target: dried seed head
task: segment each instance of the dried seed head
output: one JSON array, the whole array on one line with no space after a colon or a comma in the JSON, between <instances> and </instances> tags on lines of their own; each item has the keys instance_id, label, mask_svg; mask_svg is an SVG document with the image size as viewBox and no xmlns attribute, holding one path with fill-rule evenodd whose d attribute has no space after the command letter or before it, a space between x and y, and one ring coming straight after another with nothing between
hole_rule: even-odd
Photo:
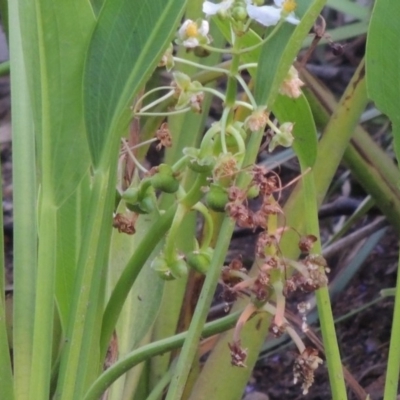
<instances>
[{"instance_id":1,"label":"dried seed head","mask_svg":"<svg viewBox=\"0 0 400 400\"><path fill-rule=\"evenodd\" d=\"M229 342L228 345L230 350L231 360L231 364L234 366L243 367L241 368L246 368L246 366L244 363L247 357L247 349L243 349L240 345L240 341L236 341L231 344Z\"/></svg>"},{"instance_id":2,"label":"dried seed head","mask_svg":"<svg viewBox=\"0 0 400 400\"><path fill-rule=\"evenodd\" d=\"M291 98L298 98L302 93L300 88L304 85L304 83L299 77L297 70L292 66L290 69L288 74L284 81L283 81L279 90L282 95L285 95Z\"/></svg>"},{"instance_id":3,"label":"dried seed head","mask_svg":"<svg viewBox=\"0 0 400 400\"><path fill-rule=\"evenodd\" d=\"M278 338L283 335L286 331L287 324L285 323L279 326L274 323L272 323L269 329L272 334L277 338Z\"/></svg>"},{"instance_id":4,"label":"dried seed head","mask_svg":"<svg viewBox=\"0 0 400 400\"><path fill-rule=\"evenodd\" d=\"M119 230L118 231L118 232L122 232L131 235L135 233L136 231L134 226L137 218L137 214L126 214L116 213L113 219L113 227Z\"/></svg>"},{"instance_id":5,"label":"dried seed head","mask_svg":"<svg viewBox=\"0 0 400 400\"><path fill-rule=\"evenodd\" d=\"M314 381L314 372L323 361L318 355L318 351L313 348L307 347L303 352L303 353L299 355L295 361L293 369L294 377L294 382L295 384L300 381L302 383L303 395L307 394L309 389Z\"/></svg>"},{"instance_id":6,"label":"dried seed head","mask_svg":"<svg viewBox=\"0 0 400 400\"><path fill-rule=\"evenodd\" d=\"M167 123L165 121L156 132L156 138L161 142L157 144L156 149L160 150L164 147L171 147L172 145L172 137Z\"/></svg>"},{"instance_id":7,"label":"dried seed head","mask_svg":"<svg viewBox=\"0 0 400 400\"><path fill-rule=\"evenodd\" d=\"M268 119L268 113L266 112L265 107L254 110L252 113L246 120L244 124L246 128L247 128L252 132L256 132L264 128L267 123Z\"/></svg>"},{"instance_id":8,"label":"dried seed head","mask_svg":"<svg viewBox=\"0 0 400 400\"><path fill-rule=\"evenodd\" d=\"M309 253L312 248L314 244L317 240L317 237L313 235L305 235L307 236L302 236L299 241L299 247L301 251L305 253Z\"/></svg>"}]
</instances>

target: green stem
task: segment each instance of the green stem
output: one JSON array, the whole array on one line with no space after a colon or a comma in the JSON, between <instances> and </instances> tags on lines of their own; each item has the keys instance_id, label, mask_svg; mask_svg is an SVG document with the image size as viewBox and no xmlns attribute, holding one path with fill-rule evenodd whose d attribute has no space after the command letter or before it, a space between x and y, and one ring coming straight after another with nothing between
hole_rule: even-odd
<instances>
[{"instance_id":1,"label":"green stem","mask_svg":"<svg viewBox=\"0 0 400 400\"><path fill-rule=\"evenodd\" d=\"M121 376L129 370L140 363L153 357L178 348L182 346L190 332L186 331L177 335L143 346L126 355L124 359L120 360L102 374L92 385L84 397L84 400L95 400L99 399L104 391ZM201 332L201 337L206 338L229 329L234 326L241 313L240 311L230 315L209 323L205 325Z\"/></svg>"},{"instance_id":2,"label":"green stem","mask_svg":"<svg viewBox=\"0 0 400 400\"><path fill-rule=\"evenodd\" d=\"M173 111L165 112L141 112L135 113L135 116L152 116L150 117L158 116L162 117L181 114L188 112L192 109L189 107L185 107L185 108Z\"/></svg>"},{"instance_id":3,"label":"green stem","mask_svg":"<svg viewBox=\"0 0 400 400\"><path fill-rule=\"evenodd\" d=\"M138 105L140 105L146 97L147 97L151 94L162 90L169 90L169 92L163 96L159 97L155 101L148 104L142 108L143 112L151 108L164 101L173 96L174 92L173 88L170 86L162 86L153 89L147 92L141 97L140 97L136 103ZM136 115L137 115L136 104L132 112Z\"/></svg>"},{"instance_id":4,"label":"green stem","mask_svg":"<svg viewBox=\"0 0 400 400\"><path fill-rule=\"evenodd\" d=\"M241 158L243 158L246 150L245 145L245 143L239 131L236 129L231 125L230 125L227 130L228 133L232 134L232 135L235 139L238 146L238 152L241 156Z\"/></svg>"},{"instance_id":5,"label":"green stem","mask_svg":"<svg viewBox=\"0 0 400 400\"><path fill-rule=\"evenodd\" d=\"M181 57L175 57L173 58L175 62L181 63L192 66L201 70L210 71L212 71L221 74L228 74L229 70L221 68L210 66L209 66L192 61L180 58Z\"/></svg>"},{"instance_id":6,"label":"green stem","mask_svg":"<svg viewBox=\"0 0 400 400\"><path fill-rule=\"evenodd\" d=\"M203 158L206 154L210 153L212 149L211 142L214 137L220 130L220 124L216 123L214 123L207 131L204 135L202 139L200 147L199 158Z\"/></svg>"},{"instance_id":7,"label":"green stem","mask_svg":"<svg viewBox=\"0 0 400 400\"><path fill-rule=\"evenodd\" d=\"M328 286L316 290L316 298L325 352L328 368L332 398L335 400L342 400L347 399L347 394L338 344L336 334L333 315L330 300ZM303 191L304 195L306 232L320 238L319 230L317 198L316 193L313 173L310 172L303 175ZM322 249L320 239L314 244L313 253L322 254ZM302 166L303 171L309 167Z\"/></svg>"},{"instance_id":8,"label":"green stem","mask_svg":"<svg viewBox=\"0 0 400 400\"><path fill-rule=\"evenodd\" d=\"M222 150L223 153L226 154L228 153L226 142L226 134L227 122L230 112L230 107L226 107L223 111L223 113L221 117L220 134Z\"/></svg>"},{"instance_id":9,"label":"green stem","mask_svg":"<svg viewBox=\"0 0 400 400\"><path fill-rule=\"evenodd\" d=\"M189 210L181 204L179 204L170 228L166 238L164 249L164 254L167 264L171 263L176 260L177 256L177 250L175 244L177 232L179 231L182 222Z\"/></svg>"},{"instance_id":10,"label":"green stem","mask_svg":"<svg viewBox=\"0 0 400 400\"><path fill-rule=\"evenodd\" d=\"M252 93L250 89L244 80L241 76L242 75L237 74L236 77L237 81L239 82L251 103L253 110L256 110L257 108L257 104Z\"/></svg>"},{"instance_id":11,"label":"green stem","mask_svg":"<svg viewBox=\"0 0 400 400\"><path fill-rule=\"evenodd\" d=\"M246 48L241 49L238 53L239 54L250 52L258 48L266 43L275 36L279 29L285 21L284 19L281 19L274 27L270 34L261 41L254 45Z\"/></svg>"},{"instance_id":12,"label":"green stem","mask_svg":"<svg viewBox=\"0 0 400 400\"><path fill-rule=\"evenodd\" d=\"M111 295L106 307L103 318L100 343L101 355L101 360L103 360L106 354L110 340L126 298L141 269L157 244L164 236L168 230L171 224L176 211L176 206L172 206L156 221L142 240L140 244L128 262L117 283Z\"/></svg>"},{"instance_id":13,"label":"green stem","mask_svg":"<svg viewBox=\"0 0 400 400\"><path fill-rule=\"evenodd\" d=\"M169 384L172 378L174 370L176 363L173 363L168 370L157 383L154 387L149 396L147 396L146 400L158 400L162 398L163 393L165 389Z\"/></svg>"},{"instance_id":14,"label":"green stem","mask_svg":"<svg viewBox=\"0 0 400 400\"><path fill-rule=\"evenodd\" d=\"M201 251L204 251L208 249L210 245L214 232L214 225L212 217L209 211L203 203L199 202L193 206L193 209L198 211L203 215L205 222L204 235L200 248Z\"/></svg>"},{"instance_id":15,"label":"green stem","mask_svg":"<svg viewBox=\"0 0 400 400\"><path fill-rule=\"evenodd\" d=\"M47 198L43 198L41 205L39 232L39 240L38 267L36 285L38 289L36 293L35 307L32 363L30 393L30 399L48 398L50 385L53 332L54 304L55 275L56 253L56 236L57 228L56 224L57 216L56 208Z\"/></svg>"},{"instance_id":16,"label":"green stem","mask_svg":"<svg viewBox=\"0 0 400 400\"><path fill-rule=\"evenodd\" d=\"M395 300L392 324L390 344L388 361L388 365L386 373L384 396L384 400L388 400L395 399L398 393L399 376L400 368L400 294L400 259L399 259L396 288Z\"/></svg>"}]
</instances>

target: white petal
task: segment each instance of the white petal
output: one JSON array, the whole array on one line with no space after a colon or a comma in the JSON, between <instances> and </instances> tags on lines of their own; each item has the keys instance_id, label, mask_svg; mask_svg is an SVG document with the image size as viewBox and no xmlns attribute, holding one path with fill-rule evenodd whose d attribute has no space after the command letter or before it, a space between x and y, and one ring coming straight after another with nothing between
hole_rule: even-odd
<instances>
[{"instance_id":1,"label":"white petal","mask_svg":"<svg viewBox=\"0 0 400 400\"><path fill-rule=\"evenodd\" d=\"M198 33L202 36L207 36L207 35L209 31L209 25L208 21L204 20L202 20L201 23L200 28L199 26Z\"/></svg>"},{"instance_id":2,"label":"white petal","mask_svg":"<svg viewBox=\"0 0 400 400\"><path fill-rule=\"evenodd\" d=\"M220 4L216 4L209 1L205 1L203 4L203 8L202 9L204 14L205 12L206 16L209 16L217 14L221 7L221 5Z\"/></svg>"},{"instance_id":3,"label":"white petal","mask_svg":"<svg viewBox=\"0 0 400 400\"><path fill-rule=\"evenodd\" d=\"M277 24L281 17L281 10L271 6L264 6L258 7L250 5L247 5L247 12L250 18L256 21L265 26L271 26Z\"/></svg>"},{"instance_id":4,"label":"white petal","mask_svg":"<svg viewBox=\"0 0 400 400\"><path fill-rule=\"evenodd\" d=\"M282 8L282 6L285 0L274 0L275 5L280 8Z\"/></svg>"},{"instance_id":5,"label":"white petal","mask_svg":"<svg viewBox=\"0 0 400 400\"><path fill-rule=\"evenodd\" d=\"M296 17L294 13L291 13L284 19L288 22L295 25L299 24L300 20Z\"/></svg>"},{"instance_id":6,"label":"white petal","mask_svg":"<svg viewBox=\"0 0 400 400\"><path fill-rule=\"evenodd\" d=\"M227 11L233 4L234 0L224 0L219 4L220 6L220 10L223 11Z\"/></svg>"},{"instance_id":7,"label":"white petal","mask_svg":"<svg viewBox=\"0 0 400 400\"><path fill-rule=\"evenodd\" d=\"M197 38L192 37L190 38L189 38L184 41L183 42L183 46L187 48L193 48L199 46L199 42Z\"/></svg>"}]
</instances>

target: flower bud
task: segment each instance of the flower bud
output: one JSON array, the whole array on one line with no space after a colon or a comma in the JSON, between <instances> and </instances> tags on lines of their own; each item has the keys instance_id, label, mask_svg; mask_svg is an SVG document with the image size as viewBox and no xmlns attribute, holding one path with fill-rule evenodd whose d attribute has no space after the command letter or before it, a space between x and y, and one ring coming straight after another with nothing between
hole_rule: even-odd
<instances>
[{"instance_id":1,"label":"flower bud","mask_svg":"<svg viewBox=\"0 0 400 400\"><path fill-rule=\"evenodd\" d=\"M240 4L241 5L234 6L231 12L231 15L234 20L239 21L244 21L247 19L248 15L246 9L244 5Z\"/></svg>"}]
</instances>

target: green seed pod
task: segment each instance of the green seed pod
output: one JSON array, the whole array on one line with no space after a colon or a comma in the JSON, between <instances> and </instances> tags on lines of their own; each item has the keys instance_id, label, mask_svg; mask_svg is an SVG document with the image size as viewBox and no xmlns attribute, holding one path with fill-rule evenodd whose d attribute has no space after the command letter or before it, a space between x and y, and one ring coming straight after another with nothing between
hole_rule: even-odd
<instances>
[{"instance_id":1,"label":"green seed pod","mask_svg":"<svg viewBox=\"0 0 400 400\"><path fill-rule=\"evenodd\" d=\"M219 185L215 184L211 184L209 192L206 194L205 199L207 206L212 210L218 212L224 212L226 204L229 202L229 198L227 193L225 189Z\"/></svg>"},{"instance_id":2,"label":"green seed pod","mask_svg":"<svg viewBox=\"0 0 400 400\"><path fill-rule=\"evenodd\" d=\"M188 270L188 268L186 262L182 259L178 259L173 262L168 264L170 270L172 274L175 279L181 278L185 276L187 276Z\"/></svg>"},{"instance_id":3,"label":"green seed pod","mask_svg":"<svg viewBox=\"0 0 400 400\"><path fill-rule=\"evenodd\" d=\"M147 195L134 204L126 203L126 206L129 210L134 212L138 214L149 214L155 210L155 205L152 197L148 195Z\"/></svg>"},{"instance_id":4,"label":"green seed pod","mask_svg":"<svg viewBox=\"0 0 400 400\"><path fill-rule=\"evenodd\" d=\"M247 198L249 199L253 199L259 196L260 190L259 186L255 185L251 185L247 192Z\"/></svg>"},{"instance_id":5,"label":"green seed pod","mask_svg":"<svg viewBox=\"0 0 400 400\"><path fill-rule=\"evenodd\" d=\"M139 200L140 188L138 187L130 187L122 194L122 198L124 199L127 204L136 204Z\"/></svg>"},{"instance_id":6,"label":"green seed pod","mask_svg":"<svg viewBox=\"0 0 400 400\"><path fill-rule=\"evenodd\" d=\"M161 164L158 168L158 172L151 177L151 183L153 187L157 190L161 190L162 192L171 193L175 193L179 188L179 181L175 177L173 172L170 166L166 164Z\"/></svg>"},{"instance_id":7,"label":"green seed pod","mask_svg":"<svg viewBox=\"0 0 400 400\"><path fill-rule=\"evenodd\" d=\"M194 251L194 252L189 253L186 258L188 265L192 268L198 272L202 274L206 274L208 271L210 267L211 258L210 255L205 252Z\"/></svg>"},{"instance_id":8,"label":"green seed pod","mask_svg":"<svg viewBox=\"0 0 400 400\"><path fill-rule=\"evenodd\" d=\"M189 168L196 172L201 173L211 173L211 172L215 165L215 158L211 156L207 156L202 159L194 159L190 160L188 164Z\"/></svg>"},{"instance_id":9,"label":"green seed pod","mask_svg":"<svg viewBox=\"0 0 400 400\"><path fill-rule=\"evenodd\" d=\"M151 266L151 268L155 270L155 271L159 277L165 280L172 280L176 279L172 272L168 266L166 261L164 257L157 257L152 261Z\"/></svg>"}]
</instances>

